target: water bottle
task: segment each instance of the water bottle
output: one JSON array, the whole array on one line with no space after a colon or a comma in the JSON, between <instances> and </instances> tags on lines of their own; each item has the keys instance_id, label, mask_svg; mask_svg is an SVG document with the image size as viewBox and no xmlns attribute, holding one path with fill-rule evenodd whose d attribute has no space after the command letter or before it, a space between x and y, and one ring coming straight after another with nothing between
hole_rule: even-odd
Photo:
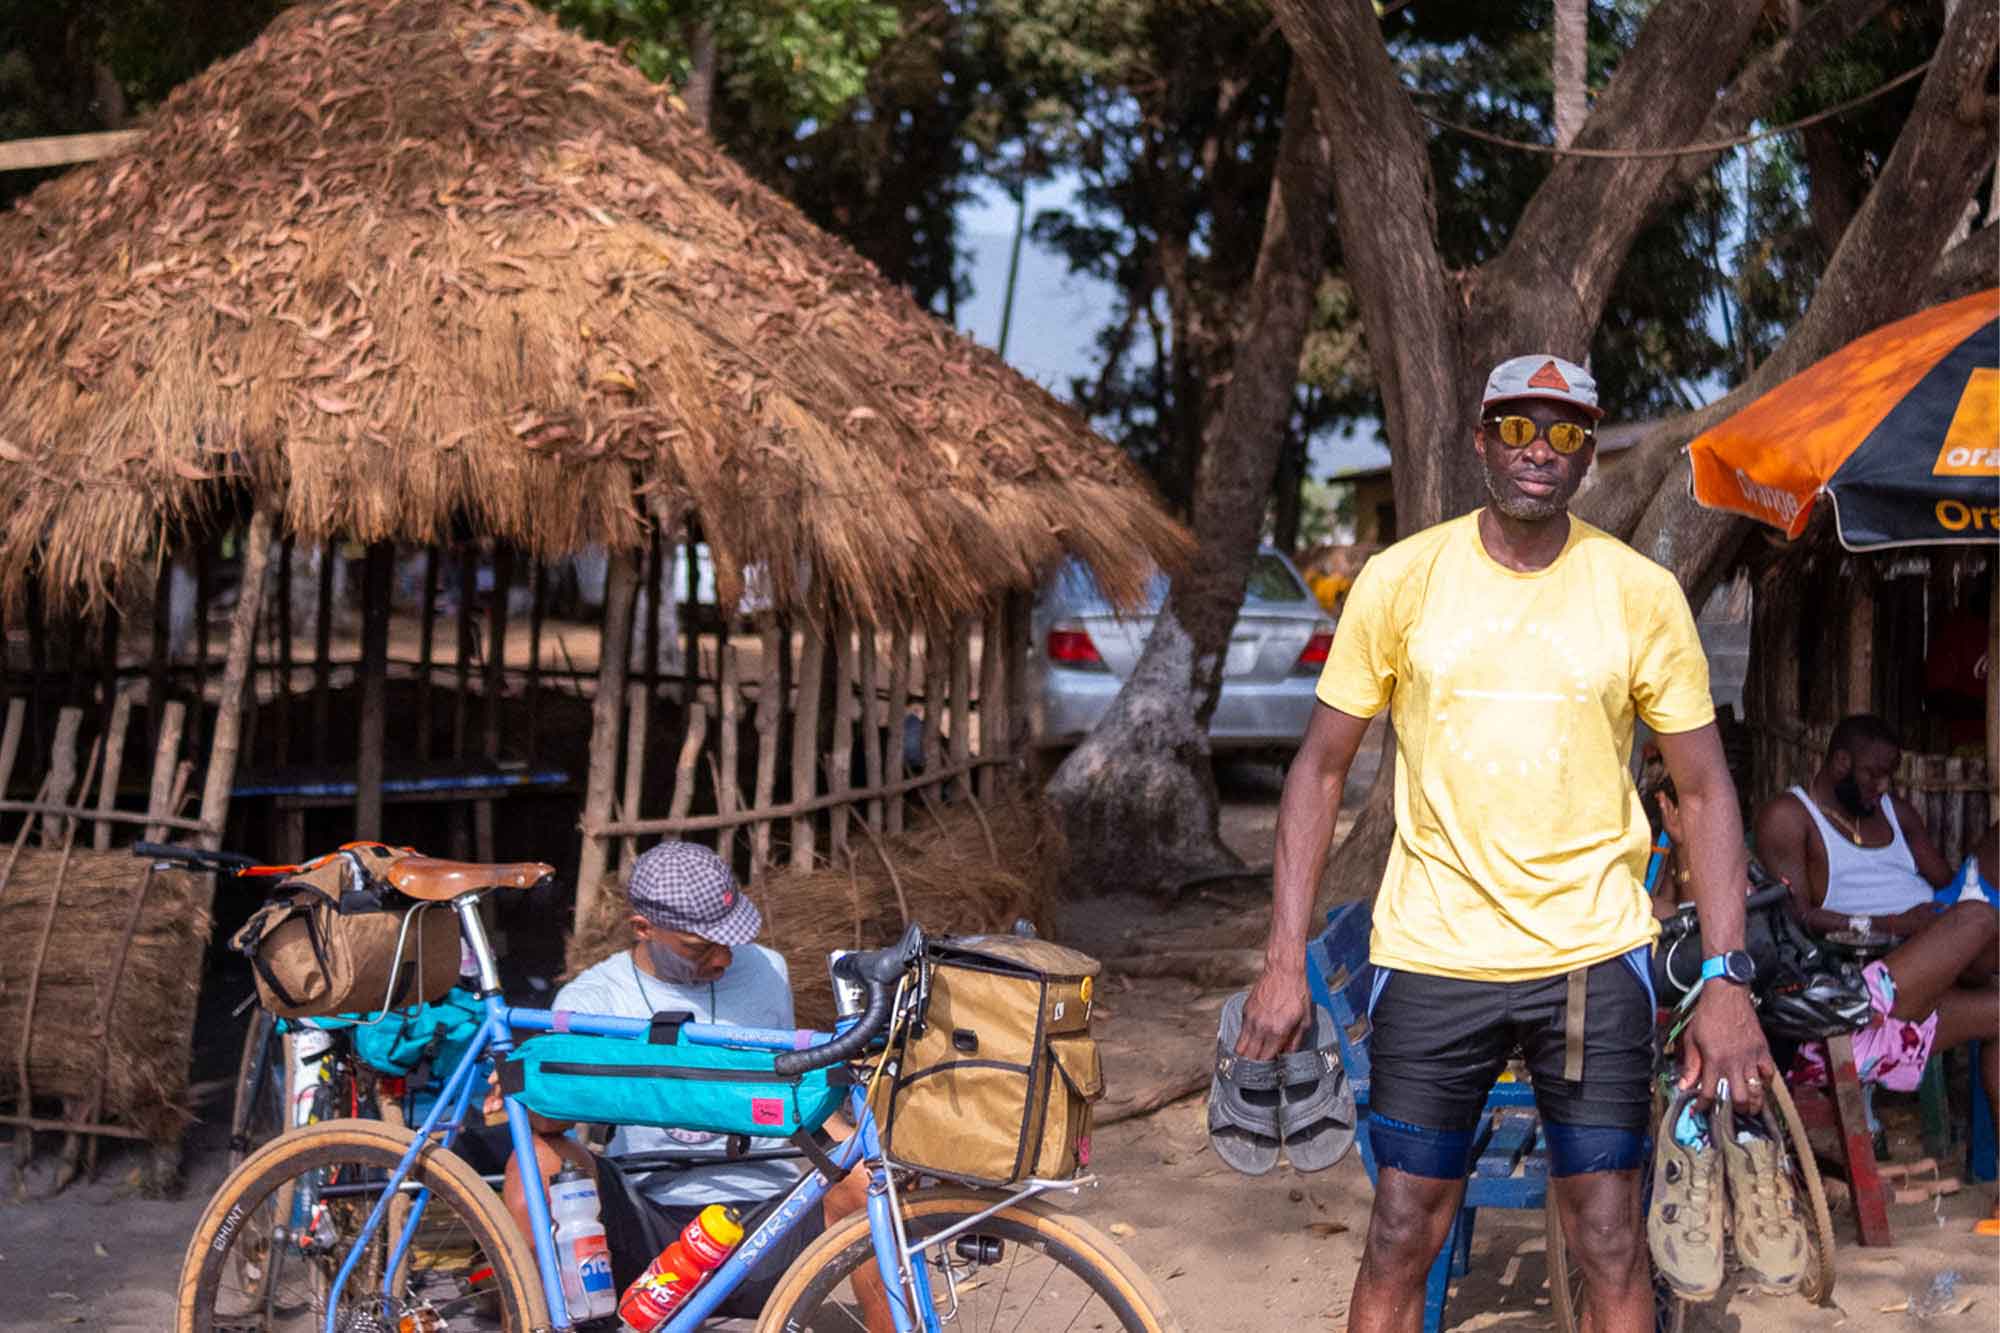
<instances>
[{"instance_id":1,"label":"water bottle","mask_svg":"<svg viewBox=\"0 0 2000 1333\"><path fill-rule=\"evenodd\" d=\"M605 1229L599 1219L599 1201L594 1177L572 1166L561 1171L550 1184L549 1199L564 1298L572 1319L594 1318L612 1313L617 1304Z\"/></svg>"},{"instance_id":2,"label":"water bottle","mask_svg":"<svg viewBox=\"0 0 2000 1333\"><path fill-rule=\"evenodd\" d=\"M744 1235L737 1211L714 1203L703 1210L627 1290L617 1310L625 1328L633 1333L655 1333L693 1291L707 1274L723 1264Z\"/></svg>"}]
</instances>

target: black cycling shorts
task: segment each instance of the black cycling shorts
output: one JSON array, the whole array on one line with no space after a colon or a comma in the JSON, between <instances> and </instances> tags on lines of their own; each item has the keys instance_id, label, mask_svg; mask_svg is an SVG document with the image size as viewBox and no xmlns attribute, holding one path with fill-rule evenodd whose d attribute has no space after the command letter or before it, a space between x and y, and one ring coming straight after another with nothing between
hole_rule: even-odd
<instances>
[{"instance_id":1,"label":"black cycling shorts","mask_svg":"<svg viewBox=\"0 0 2000 1333\"><path fill-rule=\"evenodd\" d=\"M1583 980L1584 1010L1581 1051L1573 1054L1567 1039L1570 983L1568 974L1517 982L1485 982L1378 968L1371 1004L1371 1114L1422 1130L1464 1134L1476 1128L1489 1091L1510 1058L1519 1053L1528 1067L1538 1108L1546 1125L1644 1131L1650 1118L1652 1073L1655 1061L1655 1011L1647 948L1588 967ZM1576 1053L1581 1055L1580 1079L1564 1076Z\"/></svg>"}]
</instances>

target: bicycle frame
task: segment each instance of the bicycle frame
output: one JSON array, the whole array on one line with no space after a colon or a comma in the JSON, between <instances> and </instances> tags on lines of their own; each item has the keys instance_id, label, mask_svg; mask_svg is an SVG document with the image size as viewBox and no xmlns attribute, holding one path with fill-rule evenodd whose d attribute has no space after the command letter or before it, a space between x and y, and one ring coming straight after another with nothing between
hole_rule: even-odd
<instances>
[{"instance_id":1,"label":"bicycle frame","mask_svg":"<svg viewBox=\"0 0 2000 1333\"><path fill-rule=\"evenodd\" d=\"M335 1278L333 1290L344 1290L367 1244L383 1224L391 1199L402 1189L417 1158L437 1134L441 1147L450 1151L465 1115L482 1055L512 1051L514 1030L563 1031L646 1040L651 1020L508 1006L502 998L491 947L476 909L479 893L451 900L464 936L478 960L485 1021L443 1086L411 1145L391 1174ZM897 1333L938 1333L941 1328L925 1263L911 1262L926 1248L946 1244L988 1214L981 1214L914 1245L904 1235L892 1177L882 1165L883 1151L864 1086L850 1091L850 1112L857 1130L829 1153L844 1171L872 1161L867 1211L878 1270L883 1279ZM808 1170L662 1328L662 1333L693 1333L739 1285L763 1255L825 1197L832 1185L816 1170ZM524 1189L537 1268L553 1329L571 1329L545 1187ZM781 1030L689 1023L679 1029L681 1039L692 1044L789 1051L825 1044L834 1034L806 1030ZM430 1191L419 1189L384 1269L382 1297L392 1299L391 1285L419 1228ZM503 1098L516 1162L536 1161L535 1141L527 1108L511 1095ZM1076 1190L1089 1181L1087 1177L1063 1182L1031 1180L992 1209L1053 1190ZM338 1307L330 1304L323 1328L334 1333Z\"/></svg>"}]
</instances>

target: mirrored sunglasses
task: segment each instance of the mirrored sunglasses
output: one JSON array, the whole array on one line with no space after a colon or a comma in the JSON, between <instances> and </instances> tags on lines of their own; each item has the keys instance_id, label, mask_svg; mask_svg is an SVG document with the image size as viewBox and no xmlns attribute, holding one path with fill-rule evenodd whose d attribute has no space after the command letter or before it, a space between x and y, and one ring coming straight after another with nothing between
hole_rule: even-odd
<instances>
[{"instance_id":1,"label":"mirrored sunglasses","mask_svg":"<svg viewBox=\"0 0 2000 1333\"><path fill-rule=\"evenodd\" d=\"M1529 417L1511 414L1488 420L1501 442L1511 449L1524 449L1535 439L1538 432L1537 424ZM1555 421L1546 428L1545 436L1554 452L1565 455L1573 454L1592 440L1594 433L1590 428L1570 421Z\"/></svg>"}]
</instances>

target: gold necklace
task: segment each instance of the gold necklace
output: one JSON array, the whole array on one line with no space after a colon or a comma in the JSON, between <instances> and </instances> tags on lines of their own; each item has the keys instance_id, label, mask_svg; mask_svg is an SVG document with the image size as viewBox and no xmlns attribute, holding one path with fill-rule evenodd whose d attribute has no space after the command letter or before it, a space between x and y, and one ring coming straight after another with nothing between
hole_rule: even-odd
<instances>
[{"instance_id":1,"label":"gold necklace","mask_svg":"<svg viewBox=\"0 0 2000 1333\"><path fill-rule=\"evenodd\" d=\"M1857 825L1842 819L1827 807L1814 796L1814 803L1818 809L1848 836L1855 846L1863 846L1863 837Z\"/></svg>"}]
</instances>

